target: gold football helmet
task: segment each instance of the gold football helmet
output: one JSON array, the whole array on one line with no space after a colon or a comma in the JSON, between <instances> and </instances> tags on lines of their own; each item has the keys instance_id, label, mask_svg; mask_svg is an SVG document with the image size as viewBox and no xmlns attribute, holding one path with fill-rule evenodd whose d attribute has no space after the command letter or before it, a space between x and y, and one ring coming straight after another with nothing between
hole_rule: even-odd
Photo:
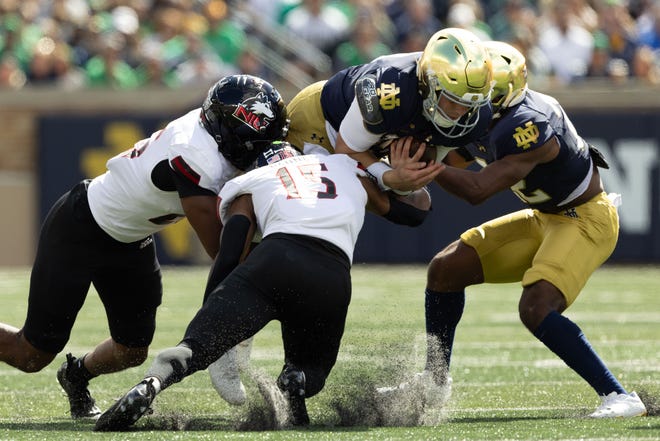
<instances>
[{"instance_id":1,"label":"gold football helmet","mask_svg":"<svg viewBox=\"0 0 660 441\"><path fill-rule=\"evenodd\" d=\"M479 108L489 102L492 85L492 71L490 58L478 37L468 30L457 28L445 28L432 35L418 62L417 71L423 97L424 115L440 132L449 137L454 138L464 135L476 125L479 119ZM457 119L450 118L440 105L440 100L442 96L469 109L467 114Z\"/></svg>"},{"instance_id":2,"label":"gold football helmet","mask_svg":"<svg viewBox=\"0 0 660 441\"><path fill-rule=\"evenodd\" d=\"M527 76L526 61L523 54L510 44L498 41L487 41L484 45L492 60L493 76L495 83L492 94L491 102L495 113L519 103L524 99L527 89Z\"/></svg>"}]
</instances>

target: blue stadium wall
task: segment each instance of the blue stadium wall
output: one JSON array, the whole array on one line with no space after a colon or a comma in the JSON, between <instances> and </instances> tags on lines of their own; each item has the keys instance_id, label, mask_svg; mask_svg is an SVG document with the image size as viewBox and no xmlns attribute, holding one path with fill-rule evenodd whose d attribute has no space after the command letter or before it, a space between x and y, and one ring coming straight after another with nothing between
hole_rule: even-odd
<instances>
[{"instance_id":1,"label":"blue stadium wall","mask_svg":"<svg viewBox=\"0 0 660 441\"><path fill-rule=\"evenodd\" d=\"M608 191L623 194L623 204L620 208L621 230L619 242L609 262L660 262L660 185L658 169L660 162L660 115L653 112L628 110L611 112L580 111L571 113L572 120L580 133L606 155L612 167L601 173ZM68 115L40 117L38 126L39 138L39 211L42 220L54 201L81 179L102 173L107 158L131 147L134 142L148 136L163 125L172 115L107 115L101 116ZM461 232L488 219L522 208L520 201L510 192L505 192L478 206L472 206L444 192L437 185L432 185L433 211L422 227L412 228L393 225L373 215L368 215L356 249L355 262L409 263L426 262L439 250L457 238ZM200 251L189 228L185 224L177 229L169 227L157 237L161 262L165 264L182 264L199 262Z\"/></svg>"}]
</instances>

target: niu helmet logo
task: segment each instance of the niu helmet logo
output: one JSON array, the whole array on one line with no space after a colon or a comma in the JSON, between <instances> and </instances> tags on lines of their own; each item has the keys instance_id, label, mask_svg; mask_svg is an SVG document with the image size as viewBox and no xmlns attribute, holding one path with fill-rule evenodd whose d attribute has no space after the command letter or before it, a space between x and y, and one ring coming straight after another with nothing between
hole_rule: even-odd
<instances>
[{"instance_id":1,"label":"niu helmet logo","mask_svg":"<svg viewBox=\"0 0 660 441\"><path fill-rule=\"evenodd\" d=\"M275 115L270 102L264 93L260 92L256 96L252 97L237 105L237 109L233 112L233 116L245 124L258 133L264 132L272 120L274 119Z\"/></svg>"}]
</instances>

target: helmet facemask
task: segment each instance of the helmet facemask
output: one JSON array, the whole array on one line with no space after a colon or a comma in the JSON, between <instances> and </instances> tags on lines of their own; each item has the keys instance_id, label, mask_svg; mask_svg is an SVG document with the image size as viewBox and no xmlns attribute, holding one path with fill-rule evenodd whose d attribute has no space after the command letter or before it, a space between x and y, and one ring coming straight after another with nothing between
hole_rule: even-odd
<instances>
[{"instance_id":1,"label":"helmet facemask","mask_svg":"<svg viewBox=\"0 0 660 441\"><path fill-rule=\"evenodd\" d=\"M468 132L477 125L480 117L479 109L483 106L487 104L490 98L490 94L486 96L474 96L472 101L457 96L439 86L439 82L436 77L432 75L427 80L433 87L429 89L428 95L423 101L423 114L434 126L439 132L450 138L454 138L462 136ZM441 105L441 98L444 97L449 101L458 104L467 108L467 112L460 117L456 119L451 118L443 109Z\"/></svg>"}]
</instances>

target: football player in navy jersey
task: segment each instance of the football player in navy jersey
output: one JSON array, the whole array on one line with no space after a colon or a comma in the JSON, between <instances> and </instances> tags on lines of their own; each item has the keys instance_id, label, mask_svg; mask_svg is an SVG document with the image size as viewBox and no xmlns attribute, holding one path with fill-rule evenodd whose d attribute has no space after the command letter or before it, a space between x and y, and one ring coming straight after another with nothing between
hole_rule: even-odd
<instances>
[{"instance_id":1,"label":"football player in navy jersey","mask_svg":"<svg viewBox=\"0 0 660 441\"><path fill-rule=\"evenodd\" d=\"M485 45L493 60L493 71L497 84L492 92L495 118L487 136L461 150L467 163L475 160L484 168L476 171L447 166L434 180L447 191L473 204L479 204L496 193L510 188L529 208L500 217L468 230L434 257L428 267L425 307L428 342L426 369L411 381L392 388L382 388L378 391L387 395L415 386L437 386L436 392L447 397L451 384L449 369L455 330L463 312L466 286L484 283L521 282L523 288L518 307L520 319L529 331L587 382L603 400L590 417L628 417L646 415L646 408L635 392L628 393L602 361L577 325L562 314L575 300L593 272L608 259L617 242L619 227L615 195L605 194L598 169L608 167L602 155L582 139L558 102L552 97L527 89L525 58L521 53L507 43L489 42Z\"/></svg>"},{"instance_id":2,"label":"football player in navy jersey","mask_svg":"<svg viewBox=\"0 0 660 441\"><path fill-rule=\"evenodd\" d=\"M260 152L274 140L283 138L288 126L285 106L279 92L269 83L259 78L246 75L233 75L221 79L211 87L202 106L187 113L125 152L107 160L107 172L93 179L80 182L53 205L43 224L31 277L26 321L21 329L0 323L0 360L25 372L37 372L46 367L66 345L77 315L85 300L90 284L94 285L105 308L111 336L79 359L67 353L67 359L57 373L58 380L68 396L72 418L99 416L100 412L88 390L88 381L97 376L122 370L143 363L154 334L156 310L162 298L161 270L156 255L153 234L184 217L188 219L209 256L216 257L222 225L217 217L217 195L227 181L251 167Z\"/></svg>"},{"instance_id":3,"label":"football player in navy jersey","mask_svg":"<svg viewBox=\"0 0 660 441\"><path fill-rule=\"evenodd\" d=\"M221 191L220 215L224 225L219 252L208 280L208 298L189 325L181 342L176 346L163 350L156 358L142 381L130 390L100 417L95 426L96 431L118 431L127 429L146 413L158 393L197 371L205 369L225 351L255 334L272 320L280 320L286 361L276 384L289 402L291 423L306 426L309 422L305 401L322 390L337 358L351 296L351 280L350 271L355 244L363 222L366 208L396 223L414 225L421 221L430 207L430 198L421 212L403 204L391 205L388 198L367 175L356 161L346 155L302 155L288 143L275 143L258 161L260 167L228 182ZM250 247L250 240L257 229L264 240L238 265Z\"/></svg>"},{"instance_id":4,"label":"football player in navy jersey","mask_svg":"<svg viewBox=\"0 0 660 441\"><path fill-rule=\"evenodd\" d=\"M448 28L439 31L431 37L424 51L383 56L367 64L350 67L339 72L326 81L317 82L304 89L293 98L287 108L292 123L286 139L306 153L320 147L330 152L349 154L360 162L377 180L382 189L406 191L420 188L430 182L440 169L439 163L449 149L464 145L477 139L485 133L492 116L489 99L492 83L491 63L479 39L468 30ZM388 164L377 159L387 155L389 144L393 139L410 136L436 150L435 163L426 164L408 159L402 164Z\"/></svg>"}]
</instances>

